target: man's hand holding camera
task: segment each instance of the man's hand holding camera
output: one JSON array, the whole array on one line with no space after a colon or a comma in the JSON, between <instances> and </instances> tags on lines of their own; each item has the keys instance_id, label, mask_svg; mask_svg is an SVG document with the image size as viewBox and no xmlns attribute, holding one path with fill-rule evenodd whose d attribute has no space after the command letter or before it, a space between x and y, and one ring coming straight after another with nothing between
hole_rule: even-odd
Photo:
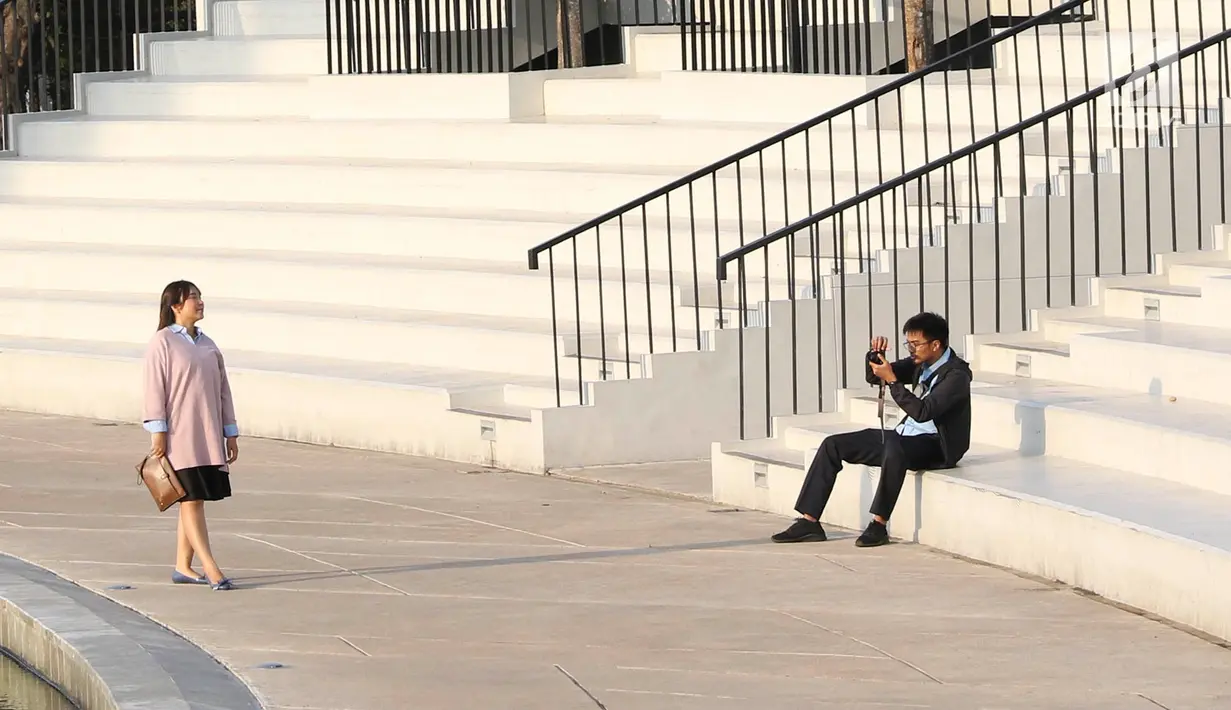
<instances>
[{"instance_id":1,"label":"man's hand holding camera","mask_svg":"<svg viewBox=\"0 0 1231 710\"><path fill-rule=\"evenodd\" d=\"M886 384L890 384L897 381L891 365L885 357L888 347L888 339L883 336L875 336L871 342L870 349L874 356L870 356L869 365L873 374Z\"/></svg>"}]
</instances>

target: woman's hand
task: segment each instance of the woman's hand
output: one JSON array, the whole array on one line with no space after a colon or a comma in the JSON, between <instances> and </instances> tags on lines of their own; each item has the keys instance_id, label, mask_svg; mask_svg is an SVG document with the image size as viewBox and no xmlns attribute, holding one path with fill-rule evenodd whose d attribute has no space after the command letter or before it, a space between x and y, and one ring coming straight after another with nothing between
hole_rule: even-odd
<instances>
[{"instance_id":1,"label":"woman's hand","mask_svg":"<svg viewBox=\"0 0 1231 710\"><path fill-rule=\"evenodd\" d=\"M157 457L161 457L166 455L167 441L167 433L163 432L152 434L151 454Z\"/></svg>"},{"instance_id":2,"label":"woman's hand","mask_svg":"<svg viewBox=\"0 0 1231 710\"><path fill-rule=\"evenodd\" d=\"M239 454L238 437L228 437L226 440L227 462L229 465L237 460Z\"/></svg>"}]
</instances>

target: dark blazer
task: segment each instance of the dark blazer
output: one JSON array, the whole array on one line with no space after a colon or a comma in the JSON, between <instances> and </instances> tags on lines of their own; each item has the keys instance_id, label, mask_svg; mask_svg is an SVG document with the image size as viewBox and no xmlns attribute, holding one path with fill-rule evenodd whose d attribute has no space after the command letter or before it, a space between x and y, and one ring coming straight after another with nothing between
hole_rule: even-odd
<instances>
[{"instance_id":1,"label":"dark blazer","mask_svg":"<svg viewBox=\"0 0 1231 710\"><path fill-rule=\"evenodd\" d=\"M916 380L923 370L910 357L890 363L897 380L888 387L891 397L906 414L918 422L934 422L938 431L945 467L953 468L969 449L972 418L970 396L971 371L969 365L951 351L949 360L933 373L929 392L926 398L921 399L911 390L920 383ZM872 373L870 362L866 367L866 378L869 384L880 385L880 380Z\"/></svg>"}]
</instances>

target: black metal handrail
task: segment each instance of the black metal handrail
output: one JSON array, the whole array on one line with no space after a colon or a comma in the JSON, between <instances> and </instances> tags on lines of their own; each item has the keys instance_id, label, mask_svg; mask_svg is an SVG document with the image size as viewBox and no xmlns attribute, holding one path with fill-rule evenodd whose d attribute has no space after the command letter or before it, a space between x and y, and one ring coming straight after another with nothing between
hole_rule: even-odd
<instances>
[{"instance_id":1,"label":"black metal handrail","mask_svg":"<svg viewBox=\"0 0 1231 710\"><path fill-rule=\"evenodd\" d=\"M640 7L639 0L619 0L595 3L591 0L325 0L327 72L333 74L414 73L499 73L612 64L622 60L617 22L612 21L625 13L625 1ZM675 22L674 13L666 21Z\"/></svg>"},{"instance_id":2,"label":"black metal handrail","mask_svg":"<svg viewBox=\"0 0 1231 710\"><path fill-rule=\"evenodd\" d=\"M703 348L703 310L719 329L735 315L729 311L733 298L703 272L716 256L874 184L951 151L1045 107L1042 84L1025 86L1020 71L1008 84L1016 87L1016 105L997 91L990 92L991 110L976 110L972 97L982 87L1003 86L995 62L978 81L968 60L977 53L1002 51L1021 65L1045 62L1041 50L1023 60L1017 44L1022 34L1051 24L1063 29L1068 21L1078 20L1084 51L1087 25L1098 0L1068 0L953 54L945 60L897 78L798 125L759 141L586 222L528 250L529 269L538 270L545 259L550 273L553 329L556 336L556 399L563 404L563 392L573 387L560 376L560 337L582 340L583 328L597 330L597 349L588 358L598 364L597 376L586 378L584 357L576 357L576 402L583 402L586 379L632 378L640 368L639 355ZM929 100L944 102L949 119L940 138L925 131L920 145L903 140L879 142L881 128L918 124ZM1063 91L1081 66L1087 82L1091 63L1104 59L1083 51L1083 57L1062 63ZM585 315L582 304L582 271L590 281L597 273L597 317ZM959 95L950 82L950 66L964 71L968 95ZM604 277L620 280L604 293ZM654 281L666 281L666 290L651 288ZM862 263L867 257L861 251L851 262ZM943 96L928 97L934 90L943 90ZM593 234L582 246L577 239Z\"/></svg>"},{"instance_id":3,"label":"black metal handrail","mask_svg":"<svg viewBox=\"0 0 1231 710\"><path fill-rule=\"evenodd\" d=\"M855 74L860 75L908 73L911 62L908 56L916 49L914 59L926 64L953 54L991 34L995 28L992 2L953 0L936 13L945 26L937 28L934 16L918 17L918 29L907 18L906 0L879 0L856 2L849 0L764 0L760 3L745 3L740 0L695 0L679 19L683 68L694 70L744 71L771 73ZM929 36L931 40L912 48L912 28L920 35Z\"/></svg>"},{"instance_id":4,"label":"black metal handrail","mask_svg":"<svg viewBox=\"0 0 1231 710\"><path fill-rule=\"evenodd\" d=\"M741 320L733 347L738 348L741 438L752 423L760 422L769 436L774 416L824 411L834 404L834 392L862 374L865 341L849 333L851 325L866 320L869 339L878 329L895 330L908 300L913 310L941 310L948 315L955 342L965 333L1026 331L1033 308L1088 305L1079 286L1100 275L1150 273L1161 233L1170 235L1160 246L1171 252L1207 248L1210 228L1228 220L1231 127L1225 114L1231 91L1231 35L1224 5L1221 31L942 157L721 255L715 266L720 280L727 282L732 263L738 267L737 295L741 310L750 309L749 264L769 261L771 248L794 254L803 239L814 243L821 228L863 218L876 202L901 201L904 193L925 183L941 185L943 210L969 202L971 186L954 179L958 173L991 186L990 221L943 225L935 245L888 249L878 260L891 259L888 273L813 275L805 284L792 260L777 282L785 282L784 297L771 298L769 268L764 269L764 289L752 288L762 318ZM1058 150L1033 156L1044 177L1032 183L1027 153L1021 149L1029 132L1041 127L1045 136L1052 122L1062 122L1067 138ZM826 360L831 348L837 351L831 388L826 386ZM979 158L990 152L991 176L979 174ZM1138 84L1152 93L1129 92L1128 101L1144 101L1124 109L1126 90ZM966 294L968 311L951 312L952 301ZM910 231L910 210L890 231ZM789 337L773 336L780 347L771 347L771 328L789 329ZM1168 170L1163 188L1153 179L1160 165ZM1083 120L1092 143L1078 146ZM764 342L754 353L745 342L754 336ZM749 386L762 388L763 397L746 397ZM1111 151L1099 150L1100 138L1111 143ZM1016 147L1017 161L1003 157ZM1197 67L1185 76L1185 61ZM974 168L956 170L964 160ZM1196 164L1177 169L1184 159ZM1106 177L1114 167L1119 179ZM1119 234L1119 243L1103 236ZM1088 172L1077 170L1088 159Z\"/></svg>"},{"instance_id":5,"label":"black metal handrail","mask_svg":"<svg viewBox=\"0 0 1231 710\"><path fill-rule=\"evenodd\" d=\"M820 125L841 117L904 88L918 80L947 69L948 62L940 62L901 76L886 84L806 121L784 130L748 147L696 170L661 187L611 210L534 247L529 250L529 268L536 271L539 267L539 255L548 250L624 214L635 211L643 205L707 177L746 158L753 156ZM962 50L947 59L958 60L1052 21L1090 2L1090 0L1068 0L1061 4L1012 27L1005 31Z\"/></svg>"}]
</instances>

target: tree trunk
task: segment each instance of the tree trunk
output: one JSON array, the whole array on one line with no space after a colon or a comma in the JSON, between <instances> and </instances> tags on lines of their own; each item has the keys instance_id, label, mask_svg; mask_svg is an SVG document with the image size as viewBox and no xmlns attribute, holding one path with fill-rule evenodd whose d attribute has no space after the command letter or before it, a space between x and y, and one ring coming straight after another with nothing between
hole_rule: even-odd
<instances>
[{"instance_id":1,"label":"tree trunk","mask_svg":"<svg viewBox=\"0 0 1231 710\"><path fill-rule=\"evenodd\" d=\"M927 66L931 61L933 41L933 0L905 0L906 40L906 56L908 72L914 72Z\"/></svg>"},{"instance_id":2,"label":"tree trunk","mask_svg":"<svg viewBox=\"0 0 1231 710\"><path fill-rule=\"evenodd\" d=\"M559 59L557 66L561 68L575 68L585 66L580 4L581 0L557 0L557 29L558 45L557 50Z\"/></svg>"},{"instance_id":3,"label":"tree trunk","mask_svg":"<svg viewBox=\"0 0 1231 710\"><path fill-rule=\"evenodd\" d=\"M31 0L13 0L3 6L3 27L2 31L3 55L0 60L0 116L5 116L25 110L25 103L21 96L22 92L20 72L28 60L30 29L31 23L37 21L33 16Z\"/></svg>"}]
</instances>

